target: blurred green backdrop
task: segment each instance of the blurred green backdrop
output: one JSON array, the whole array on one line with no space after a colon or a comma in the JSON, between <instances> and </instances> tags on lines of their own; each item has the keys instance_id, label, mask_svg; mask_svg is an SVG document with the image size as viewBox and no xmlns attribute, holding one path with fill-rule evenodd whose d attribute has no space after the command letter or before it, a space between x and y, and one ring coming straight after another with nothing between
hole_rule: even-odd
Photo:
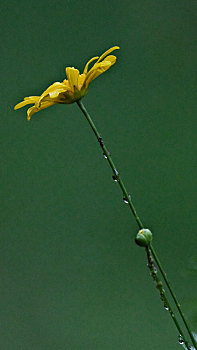
<instances>
[{"instance_id":1,"label":"blurred green backdrop","mask_svg":"<svg viewBox=\"0 0 197 350\"><path fill-rule=\"evenodd\" d=\"M183 0L85 1L33 1L13 1L1 2L2 44L1 138L3 147L2 168L2 207L0 292L1 296L1 326L0 347L4 350L61 350L180 349L177 332L168 313L164 308L150 278L145 259L144 251L135 245L133 239L137 231L137 226L122 198L119 188L111 179L111 172L86 121L77 105L57 105L34 115L30 124L26 120L26 108L14 112L12 107L26 96L40 94L49 84L65 79L65 66L74 66L82 70L88 59L103 52L113 45L118 45L122 48L115 53L118 58L116 65L90 85L88 94L83 101L98 127L129 190L142 220L154 233L154 245L166 269L193 330L197 330L196 316L197 312L196 284L197 274L191 273L196 254L197 237L195 228L196 198L195 176L196 166L194 148L196 137L196 69L197 47L196 23L197 2Z\"/></svg>"}]
</instances>

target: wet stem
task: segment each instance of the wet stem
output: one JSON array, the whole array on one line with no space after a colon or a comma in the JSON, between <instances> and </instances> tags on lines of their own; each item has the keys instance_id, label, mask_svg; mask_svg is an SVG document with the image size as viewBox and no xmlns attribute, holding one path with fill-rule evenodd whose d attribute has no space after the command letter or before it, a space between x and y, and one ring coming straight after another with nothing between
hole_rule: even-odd
<instances>
[{"instance_id":1,"label":"wet stem","mask_svg":"<svg viewBox=\"0 0 197 350\"><path fill-rule=\"evenodd\" d=\"M195 349L197 350L197 345L193 335L183 313L180 305L167 277L167 276L154 249L151 243L145 248L147 257L148 267L150 269L150 273L156 286L159 291L162 302L163 301L165 309L169 310L170 315L180 335L181 339L188 350L191 349L186 339L179 323L166 296L164 288L162 283L158 277L155 264L156 264L164 280L170 294L174 302L180 316L187 330L192 343ZM82 102L80 100L76 102L87 120L96 137L103 152L104 156L108 162L112 170L113 174L113 179L118 183L123 194L123 200L128 204L133 215L138 225L139 229L144 229L142 222L139 217L129 194L113 161L111 155L106 146L94 123Z\"/></svg>"}]
</instances>

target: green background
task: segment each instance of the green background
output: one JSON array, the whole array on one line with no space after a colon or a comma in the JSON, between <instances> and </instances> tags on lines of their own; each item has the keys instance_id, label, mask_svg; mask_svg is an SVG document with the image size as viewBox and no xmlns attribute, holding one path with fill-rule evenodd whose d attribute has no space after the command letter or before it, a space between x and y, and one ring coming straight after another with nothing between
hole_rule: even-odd
<instances>
[{"instance_id":1,"label":"green background","mask_svg":"<svg viewBox=\"0 0 197 350\"><path fill-rule=\"evenodd\" d=\"M195 222L196 206L196 162L194 150L196 137L196 72L197 44L196 25L197 2L181 0L89 1L3 1L1 5L2 41L1 141L3 146L2 161L2 211L0 267L0 311L1 324L0 347L4 350L61 350L180 349L177 332L168 313L163 306L147 270L144 250L135 245L134 240L138 227L123 199L118 186L112 181L110 168L104 159L92 132L77 105L57 105L35 114L29 124L26 120L26 108L13 112L14 105L30 95L40 95L51 83L65 79L65 66L73 66L82 70L88 59L103 52L114 45L119 45L122 49L116 52L118 63L91 84L88 94L83 101L100 131L130 193L145 227L149 227L154 232L154 245L173 285L193 330L197 330L196 267L195 263L197 239Z\"/></svg>"}]
</instances>

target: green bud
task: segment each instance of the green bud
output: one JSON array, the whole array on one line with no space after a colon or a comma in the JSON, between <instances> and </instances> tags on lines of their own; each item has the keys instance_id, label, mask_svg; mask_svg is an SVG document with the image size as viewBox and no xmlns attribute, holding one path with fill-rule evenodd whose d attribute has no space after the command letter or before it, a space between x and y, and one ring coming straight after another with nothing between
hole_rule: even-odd
<instances>
[{"instance_id":1,"label":"green bud","mask_svg":"<svg viewBox=\"0 0 197 350\"><path fill-rule=\"evenodd\" d=\"M136 244L140 246L145 247L149 245L152 239L152 234L150 230L148 229L144 229L144 228L142 229L138 232L136 237L135 240Z\"/></svg>"}]
</instances>

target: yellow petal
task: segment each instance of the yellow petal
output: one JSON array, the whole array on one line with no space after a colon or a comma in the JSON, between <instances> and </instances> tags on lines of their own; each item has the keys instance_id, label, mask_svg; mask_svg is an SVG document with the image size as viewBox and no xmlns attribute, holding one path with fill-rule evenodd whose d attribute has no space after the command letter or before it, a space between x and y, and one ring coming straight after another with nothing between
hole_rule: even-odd
<instances>
[{"instance_id":1,"label":"yellow petal","mask_svg":"<svg viewBox=\"0 0 197 350\"><path fill-rule=\"evenodd\" d=\"M27 110L27 120L29 121L34 113L39 112L41 110L51 106L55 104L55 102L45 101L47 102L43 102L40 107L35 106L35 105L31 107Z\"/></svg>"},{"instance_id":2,"label":"yellow petal","mask_svg":"<svg viewBox=\"0 0 197 350\"><path fill-rule=\"evenodd\" d=\"M86 74L88 69L89 64L93 61L99 58L97 55L96 57L94 57L88 61L84 69L83 74Z\"/></svg>"},{"instance_id":3,"label":"yellow petal","mask_svg":"<svg viewBox=\"0 0 197 350\"><path fill-rule=\"evenodd\" d=\"M117 57L116 59L116 56L112 55L110 55L106 57L105 58L102 62L108 61L112 62L111 63L112 66L116 61Z\"/></svg>"},{"instance_id":4,"label":"yellow petal","mask_svg":"<svg viewBox=\"0 0 197 350\"><path fill-rule=\"evenodd\" d=\"M50 92L49 91L49 95L50 99L54 99L58 97L61 92L65 90L62 90L62 88L60 89L58 89L54 91Z\"/></svg>"},{"instance_id":5,"label":"yellow petal","mask_svg":"<svg viewBox=\"0 0 197 350\"><path fill-rule=\"evenodd\" d=\"M97 63L99 62L110 53L115 50L120 49L120 47L116 46L115 46L111 48L102 54L98 60Z\"/></svg>"},{"instance_id":6,"label":"yellow petal","mask_svg":"<svg viewBox=\"0 0 197 350\"><path fill-rule=\"evenodd\" d=\"M78 90L81 90L84 84L84 82L86 78L86 74L82 73L84 74L79 75L78 82Z\"/></svg>"},{"instance_id":7,"label":"yellow petal","mask_svg":"<svg viewBox=\"0 0 197 350\"><path fill-rule=\"evenodd\" d=\"M79 87L78 86L78 80L79 74L79 70L74 68L75 67L67 67L66 69L66 73L70 87L73 92L74 92L75 88Z\"/></svg>"},{"instance_id":8,"label":"yellow petal","mask_svg":"<svg viewBox=\"0 0 197 350\"><path fill-rule=\"evenodd\" d=\"M49 86L42 94L39 99L37 103L37 104L39 107L43 100L50 99L56 99L61 92L65 92L67 89L67 88L66 84L58 82L55 82L55 83Z\"/></svg>"},{"instance_id":9,"label":"yellow petal","mask_svg":"<svg viewBox=\"0 0 197 350\"><path fill-rule=\"evenodd\" d=\"M25 96L24 101L21 102L16 105L15 105L14 109L16 110L23 107L24 106L28 104L32 104L38 101L40 97L41 96L29 96L31 97L26 97Z\"/></svg>"},{"instance_id":10,"label":"yellow petal","mask_svg":"<svg viewBox=\"0 0 197 350\"><path fill-rule=\"evenodd\" d=\"M105 52L99 57L94 57L87 62L84 69L83 74L79 75L79 70L72 67L67 67L66 70L67 78L62 83L56 82L51 85L39 96L33 96L25 97L23 101L17 104L14 109L20 108L28 104L34 104L34 106L30 107L27 112L27 117L29 121L32 115L37 112L43 109L51 106L57 103L63 103L67 104L77 101L83 97L87 92L89 84L96 78L110 68L116 61L116 57L112 55L108 55L112 52L120 47L114 46ZM96 59L97 61L93 66L88 73L89 64Z\"/></svg>"},{"instance_id":11,"label":"yellow petal","mask_svg":"<svg viewBox=\"0 0 197 350\"><path fill-rule=\"evenodd\" d=\"M38 112L40 110L36 107L35 106L35 105L31 107L27 110L27 120L29 121L34 113Z\"/></svg>"},{"instance_id":12,"label":"yellow petal","mask_svg":"<svg viewBox=\"0 0 197 350\"><path fill-rule=\"evenodd\" d=\"M57 90L57 89L62 87L63 83L57 82L54 83L47 88L41 95L40 98L41 98L49 94L49 93L54 91Z\"/></svg>"},{"instance_id":13,"label":"yellow petal","mask_svg":"<svg viewBox=\"0 0 197 350\"><path fill-rule=\"evenodd\" d=\"M63 83L68 90L69 87L69 83L67 79L64 79Z\"/></svg>"},{"instance_id":14,"label":"yellow petal","mask_svg":"<svg viewBox=\"0 0 197 350\"><path fill-rule=\"evenodd\" d=\"M111 63L110 61L104 61L97 64L98 63L96 63L93 68L89 71L86 77L85 83L87 87L95 78L96 78L110 68L112 64Z\"/></svg>"}]
</instances>

